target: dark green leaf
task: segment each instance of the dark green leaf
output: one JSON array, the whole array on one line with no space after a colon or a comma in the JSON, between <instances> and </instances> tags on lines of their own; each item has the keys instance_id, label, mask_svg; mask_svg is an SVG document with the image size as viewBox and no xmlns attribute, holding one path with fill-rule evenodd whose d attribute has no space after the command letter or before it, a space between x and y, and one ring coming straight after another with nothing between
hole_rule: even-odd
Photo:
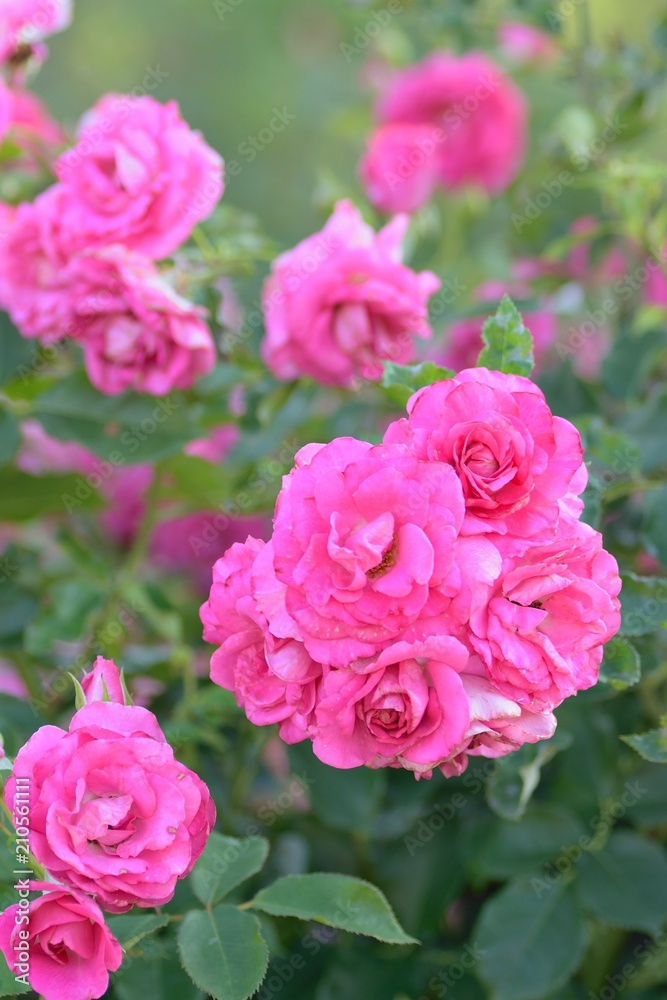
<instances>
[{"instance_id":1,"label":"dark green leaf","mask_svg":"<svg viewBox=\"0 0 667 1000\"><path fill-rule=\"evenodd\" d=\"M34 351L35 342L22 337L12 323L6 313L0 312L0 385L5 385L21 375L21 367L28 367Z\"/></svg>"},{"instance_id":2,"label":"dark green leaf","mask_svg":"<svg viewBox=\"0 0 667 1000\"><path fill-rule=\"evenodd\" d=\"M637 683L641 677L641 664L638 651L632 644L616 636L605 646L603 661L601 667L600 680L609 684L617 690L622 690Z\"/></svg>"},{"instance_id":3,"label":"dark green leaf","mask_svg":"<svg viewBox=\"0 0 667 1000\"><path fill-rule=\"evenodd\" d=\"M10 462L18 450L20 443L20 436L19 425L14 415L8 411L0 409L0 466Z\"/></svg>"},{"instance_id":4,"label":"dark green leaf","mask_svg":"<svg viewBox=\"0 0 667 1000\"><path fill-rule=\"evenodd\" d=\"M81 489L82 477L73 475L55 475L31 476L12 468L3 469L3 487L0 493L0 520L16 521L25 520L47 513L65 514L71 511L71 505L67 499L76 498L76 507L99 506L100 501L94 490L87 490L83 499L78 499L77 491Z\"/></svg>"},{"instance_id":5,"label":"dark green leaf","mask_svg":"<svg viewBox=\"0 0 667 1000\"><path fill-rule=\"evenodd\" d=\"M317 873L306 875L290 875L277 880L274 884L260 891L252 901L252 907L276 916L292 916L304 920L313 920L357 934L367 935L389 943L398 944L413 944L418 942L403 931L384 895L374 886L357 878L327 873Z\"/></svg>"},{"instance_id":6,"label":"dark green leaf","mask_svg":"<svg viewBox=\"0 0 667 1000\"><path fill-rule=\"evenodd\" d=\"M667 715L661 719L661 727L642 734L625 735L621 737L624 741L645 759L654 763L667 763Z\"/></svg>"},{"instance_id":7,"label":"dark green leaf","mask_svg":"<svg viewBox=\"0 0 667 1000\"><path fill-rule=\"evenodd\" d=\"M268 856L269 844L266 839L259 837L240 839L224 836L214 831L211 835L204 852L197 863L191 875L192 889L199 900L206 906L213 906L222 899L234 888L261 870Z\"/></svg>"},{"instance_id":8,"label":"dark green leaf","mask_svg":"<svg viewBox=\"0 0 667 1000\"><path fill-rule=\"evenodd\" d=\"M506 373L530 376L534 365L533 348L533 339L520 314L509 296L505 294L495 315L487 320L483 327L482 336L485 346L480 353L477 365Z\"/></svg>"},{"instance_id":9,"label":"dark green leaf","mask_svg":"<svg viewBox=\"0 0 667 1000\"><path fill-rule=\"evenodd\" d=\"M478 968L481 978L488 986L492 1000L534 1000L545 997L565 984L578 967L585 950L587 939L585 919L579 902L571 884L562 879L547 891L538 892L526 881L512 883L495 895L483 906L473 939L481 955Z\"/></svg>"},{"instance_id":10,"label":"dark green leaf","mask_svg":"<svg viewBox=\"0 0 667 1000\"><path fill-rule=\"evenodd\" d=\"M217 1000L246 1000L255 993L264 978L268 963L268 949L261 935L259 923L254 915L240 911L232 906L223 905L211 911L193 910L186 914L178 933L178 948L183 966L197 987L208 993Z\"/></svg>"},{"instance_id":11,"label":"dark green leaf","mask_svg":"<svg viewBox=\"0 0 667 1000\"><path fill-rule=\"evenodd\" d=\"M622 577L623 585L620 597L621 601L622 619L620 635L632 637L644 635L653 632L667 621L667 579L656 577L640 577L633 573L624 573Z\"/></svg>"},{"instance_id":12,"label":"dark green leaf","mask_svg":"<svg viewBox=\"0 0 667 1000\"><path fill-rule=\"evenodd\" d=\"M166 926L169 921L167 915L151 914L140 915L130 914L107 917L107 925L112 933L120 943L124 950L128 951L135 947L137 943L147 936L155 933Z\"/></svg>"},{"instance_id":13,"label":"dark green leaf","mask_svg":"<svg viewBox=\"0 0 667 1000\"><path fill-rule=\"evenodd\" d=\"M571 736L564 731L558 730L551 739L532 745L525 745L516 752L500 759L496 770L489 779L486 786L486 797L490 806L501 818L516 821L522 817L531 798L539 783L542 769L559 751L568 747L572 742Z\"/></svg>"},{"instance_id":14,"label":"dark green leaf","mask_svg":"<svg viewBox=\"0 0 667 1000\"><path fill-rule=\"evenodd\" d=\"M606 923L619 928L657 933L667 918L667 858L662 848L634 832L622 831L612 834L603 850L584 854L579 864L578 883L580 895L585 907Z\"/></svg>"}]
</instances>

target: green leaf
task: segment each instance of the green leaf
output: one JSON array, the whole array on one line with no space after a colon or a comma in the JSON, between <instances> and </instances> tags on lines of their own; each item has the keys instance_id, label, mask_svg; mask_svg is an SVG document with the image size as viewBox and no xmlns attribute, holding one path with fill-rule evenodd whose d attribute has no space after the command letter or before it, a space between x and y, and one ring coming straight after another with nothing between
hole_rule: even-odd
<instances>
[{"instance_id":1,"label":"green leaf","mask_svg":"<svg viewBox=\"0 0 667 1000\"><path fill-rule=\"evenodd\" d=\"M272 885L260 891L251 902L252 907L275 916L290 916L305 920L314 920L329 926L372 937L385 942L395 944L414 944L418 942L402 930L390 905L381 891L371 884L356 878L330 873L316 873L305 875L289 875L279 879Z\"/></svg>"},{"instance_id":2,"label":"green leaf","mask_svg":"<svg viewBox=\"0 0 667 1000\"><path fill-rule=\"evenodd\" d=\"M126 952L133 949L138 942L168 925L169 921L168 915L155 914L139 915L130 914L124 915L107 917L107 925Z\"/></svg>"},{"instance_id":3,"label":"green leaf","mask_svg":"<svg viewBox=\"0 0 667 1000\"><path fill-rule=\"evenodd\" d=\"M487 802L497 815L506 820L517 821L523 817L529 802L540 781L541 769L560 751L571 745L572 737L566 732L558 730L551 739L532 745L525 745L516 752L499 760L497 768L488 781L486 787Z\"/></svg>"},{"instance_id":4,"label":"green leaf","mask_svg":"<svg viewBox=\"0 0 667 1000\"><path fill-rule=\"evenodd\" d=\"M11 461L19 447L21 438L18 422L13 414L5 410L0 410L0 465L3 465Z\"/></svg>"},{"instance_id":5,"label":"green leaf","mask_svg":"<svg viewBox=\"0 0 667 1000\"><path fill-rule=\"evenodd\" d=\"M153 1000L205 1000L205 994L195 987L191 980L180 964L175 940L170 929L158 937L149 935L145 936L138 947L136 946L124 956L122 967L112 976L113 988L113 996L121 1000L137 1000L138 996Z\"/></svg>"},{"instance_id":6,"label":"green leaf","mask_svg":"<svg viewBox=\"0 0 667 1000\"><path fill-rule=\"evenodd\" d=\"M580 895L585 907L601 920L612 926L630 930L644 930L654 934L658 932L667 918L667 858L662 848L638 834L630 831L613 833L603 850L584 854L579 864L578 883Z\"/></svg>"},{"instance_id":7,"label":"green leaf","mask_svg":"<svg viewBox=\"0 0 667 1000\"><path fill-rule=\"evenodd\" d=\"M617 690L622 690L637 683L641 677L641 665L639 653L633 645L621 638L616 637L605 646L603 661L601 667L600 680L609 684Z\"/></svg>"},{"instance_id":8,"label":"green leaf","mask_svg":"<svg viewBox=\"0 0 667 1000\"><path fill-rule=\"evenodd\" d=\"M0 386L12 381L19 376L21 366L28 366L33 354L35 342L22 337L5 312L0 312L0 343L2 347L0 351Z\"/></svg>"},{"instance_id":9,"label":"green leaf","mask_svg":"<svg viewBox=\"0 0 667 1000\"><path fill-rule=\"evenodd\" d=\"M215 831L211 835L204 851L191 874L192 889L199 900L206 906L213 906L226 896L231 890L261 870L268 856L269 844L267 840L261 837L241 839L224 836Z\"/></svg>"},{"instance_id":10,"label":"green leaf","mask_svg":"<svg viewBox=\"0 0 667 1000\"><path fill-rule=\"evenodd\" d=\"M571 884L562 879L547 891L539 893L526 881L511 883L484 904L472 939L481 955L478 966L480 977L488 986L492 1000L536 1000L550 994L564 985L579 966L587 943L585 917Z\"/></svg>"},{"instance_id":11,"label":"green leaf","mask_svg":"<svg viewBox=\"0 0 667 1000\"><path fill-rule=\"evenodd\" d=\"M667 566L667 519L664 514L667 509L667 484L651 491L644 496L643 503L644 521L642 531L642 535L646 543L655 553L663 566Z\"/></svg>"},{"instance_id":12,"label":"green leaf","mask_svg":"<svg viewBox=\"0 0 667 1000\"><path fill-rule=\"evenodd\" d=\"M661 719L661 727L642 734L624 735L620 738L630 746L645 759L654 763L667 763L667 715Z\"/></svg>"},{"instance_id":13,"label":"green leaf","mask_svg":"<svg viewBox=\"0 0 667 1000\"><path fill-rule=\"evenodd\" d=\"M494 317L489 318L483 326L482 337L485 345L478 358L477 365L506 373L530 376L534 365L533 348L533 339L520 314L509 296L505 294Z\"/></svg>"},{"instance_id":14,"label":"green leaf","mask_svg":"<svg viewBox=\"0 0 667 1000\"><path fill-rule=\"evenodd\" d=\"M67 497L74 496L82 481L81 477L73 475L54 475L32 476L13 468L9 467L3 470L3 488L0 492L0 520L16 521L25 520L47 513L67 514ZM76 506L99 506L100 502L94 491L90 490L90 494Z\"/></svg>"},{"instance_id":15,"label":"green leaf","mask_svg":"<svg viewBox=\"0 0 667 1000\"><path fill-rule=\"evenodd\" d=\"M439 381L452 378L455 374L452 370L437 365L432 362L428 361L413 365L403 366L386 361L383 364L383 374L380 384L392 402L404 407L409 398L419 389Z\"/></svg>"},{"instance_id":16,"label":"green leaf","mask_svg":"<svg viewBox=\"0 0 667 1000\"><path fill-rule=\"evenodd\" d=\"M104 396L91 386L83 372L78 371L58 383L38 398L35 407L35 415L49 434L61 440L74 440L84 445L111 464L115 468L130 464L157 460L180 451L185 443L200 435L200 430L194 422L195 407L187 406L183 397L176 393L160 399L128 393L117 396Z\"/></svg>"},{"instance_id":17,"label":"green leaf","mask_svg":"<svg viewBox=\"0 0 667 1000\"><path fill-rule=\"evenodd\" d=\"M13 996L19 995L31 992L31 988L16 982L15 972L10 970L4 955L0 955L0 997Z\"/></svg>"},{"instance_id":18,"label":"green leaf","mask_svg":"<svg viewBox=\"0 0 667 1000\"><path fill-rule=\"evenodd\" d=\"M193 910L186 914L178 933L178 948L183 966L197 987L205 991L217 1000L246 1000L255 993L264 978L268 963L268 949L261 935L259 921L254 915L240 911L233 906L223 905L211 911Z\"/></svg>"},{"instance_id":19,"label":"green leaf","mask_svg":"<svg viewBox=\"0 0 667 1000\"><path fill-rule=\"evenodd\" d=\"M624 573L622 577L621 605L622 619L619 635L624 636L635 637L653 632L667 621L667 579L656 577L641 577L633 573Z\"/></svg>"},{"instance_id":20,"label":"green leaf","mask_svg":"<svg viewBox=\"0 0 667 1000\"><path fill-rule=\"evenodd\" d=\"M288 752L292 768L303 791L311 802L314 813L324 824L334 830L357 831L371 835L380 810L382 799L387 786L387 775L384 769L357 768L349 770L336 769L324 764L315 757L308 741L288 747Z\"/></svg>"}]
</instances>

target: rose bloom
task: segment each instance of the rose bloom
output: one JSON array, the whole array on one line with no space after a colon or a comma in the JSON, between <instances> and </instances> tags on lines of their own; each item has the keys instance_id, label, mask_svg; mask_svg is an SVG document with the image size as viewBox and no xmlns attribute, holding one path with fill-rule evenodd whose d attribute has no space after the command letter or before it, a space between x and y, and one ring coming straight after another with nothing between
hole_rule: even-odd
<instances>
[{"instance_id":1,"label":"rose bloom","mask_svg":"<svg viewBox=\"0 0 667 1000\"><path fill-rule=\"evenodd\" d=\"M498 42L501 52L509 59L517 63L536 63L543 66L553 62L558 58L560 50L555 38L550 34L531 25L513 21L507 21L500 25L498 31Z\"/></svg>"},{"instance_id":2,"label":"rose bloom","mask_svg":"<svg viewBox=\"0 0 667 1000\"><path fill-rule=\"evenodd\" d=\"M458 475L465 499L466 513L464 532L513 533L527 538L544 529L554 530L559 511L558 501L584 491L586 477L580 434L571 423L552 414L540 389L527 378L490 371L481 367L464 370L451 380L438 382L415 393L408 402L408 417L392 423L385 434L385 442L407 444L419 459L450 464Z\"/></svg>"},{"instance_id":3,"label":"rose bloom","mask_svg":"<svg viewBox=\"0 0 667 1000\"><path fill-rule=\"evenodd\" d=\"M21 155L15 159L10 159L4 165L14 169L19 169L36 172L44 167L44 162L49 162L57 150L65 142L65 135L59 124L51 117L41 101L29 91L15 88L11 93L11 118L9 124L11 142L21 150Z\"/></svg>"},{"instance_id":4,"label":"rose bloom","mask_svg":"<svg viewBox=\"0 0 667 1000\"><path fill-rule=\"evenodd\" d=\"M437 128L430 124L397 122L378 127L370 137L367 150L359 168L361 181L368 199L375 208L385 213L414 212L429 201L438 183L438 161L435 155L437 143L434 137Z\"/></svg>"},{"instance_id":5,"label":"rose bloom","mask_svg":"<svg viewBox=\"0 0 667 1000\"><path fill-rule=\"evenodd\" d=\"M0 4L0 62L5 62L13 56L17 48L22 45L33 45L51 34L61 31L70 24L72 13L72 0L3 0Z\"/></svg>"},{"instance_id":6,"label":"rose bloom","mask_svg":"<svg viewBox=\"0 0 667 1000\"><path fill-rule=\"evenodd\" d=\"M375 655L378 645L396 638L399 632L427 619L434 630L451 609L452 600L461 590L461 572L455 562L456 544L464 513L462 490L455 474L444 462L419 462L404 446L376 446L351 438L339 438L327 445L310 445L297 453L295 469L286 478L275 508L272 568L260 564L256 576L259 599L275 634L299 636L315 660L341 667L353 659ZM272 571L284 591L285 619L278 621L260 593L264 587L270 589Z\"/></svg>"},{"instance_id":7,"label":"rose bloom","mask_svg":"<svg viewBox=\"0 0 667 1000\"><path fill-rule=\"evenodd\" d=\"M499 693L484 675L484 669L478 657L472 656L461 680L469 704L470 722L462 744L457 748L456 753L441 765L441 769L446 778L461 774L468 766L468 756L480 756L494 758L505 756L527 743L531 744L552 737L556 728L556 720L552 712L529 712L515 701Z\"/></svg>"},{"instance_id":8,"label":"rose bloom","mask_svg":"<svg viewBox=\"0 0 667 1000\"><path fill-rule=\"evenodd\" d=\"M181 119L178 106L174 101L163 105L151 97L107 94L83 117L76 146L62 155L56 163L56 173L64 187L63 223L77 247L86 249L120 243L155 260L169 256L187 239L196 224L210 215L223 193L223 160Z\"/></svg>"},{"instance_id":9,"label":"rose bloom","mask_svg":"<svg viewBox=\"0 0 667 1000\"><path fill-rule=\"evenodd\" d=\"M81 687L85 696L86 704L97 701L110 701L121 705L128 704L121 674L113 661L98 655L93 666L93 670L85 675L81 681Z\"/></svg>"},{"instance_id":10,"label":"rose bloom","mask_svg":"<svg viewBox=\"0 0 667 1000\"><path fill-rule=\"evenodd\" d=\"M475 367L479 355L484 346L482 338L482 331L487 315L466 317L448 325L442 345L432 352L433 359L436 363L456 370ZM523 312L523 320L533 336L535 364L538 372L546 355L556 342L558 331L557 317L550 309L548 304L545 300L538 309ZM507 293L514 298L531 298L530 288L518 283L486 282L478 287L473 294L474 301L496 303Z\"/></svg>"},{"instance_id":11,"label":"rose bloom","mask_svg":"<svg viewBox=\"0 0 667 1000\"><path fill-rule=\"evenodd\" d=\"M205 640L218 646L211 659L211 680L220 686L232 692L250 720L257 725L280 724L280 736L288 743L296 743L306 738L312 718L322 667L313 661L303 645L291 638L279 638L271 634L266 618L259 608L253 591L252 572L258 556L269 548L261 541L250 536L244 544L234 543L224 556L215 563L209 600L200 608ZM273 592L281 589L273 582Z\"/></svg>"},{"instance_id":12,"label":"rose bloom","mask_svg":"<svg viewBox=\"0 0 667 1000\"><path fill-rule=\"evenodd\" d=\"M16 778L30 778L30 844L35 856L53 876L94 896L102 907L113 913L124 913L134 905L149 907L164 905L172 898L177 880L188 875L203 850L215 820L215 808L205 783L175 759L154 715L144 708L94 700L75 713L67 732L55 726L42 726L19 752L6 787L6 803L13 810Z\"/></svg>"},{"instance_id":13,"label":"rose bloom","mask_svg":"<svg viewBox=\"0 0 667 1000\"><path fill-rule=\"evenodd\" d=\"M173 388L186 389L214 367L216 353L210 330L204 320L205 311L179 296L163 279L149 260L119 245L90 255L82 254L72 264L71 296L74 300L76 337L82 348L89 378L97 390L113 396L129 389L158 396L168 394Z\"/></svg>"},{"instance_id":14,"label":"rose bloom","mask_svg":"<svg viewBox=\"0 0 667 1000\"><path fill-rule=\"evenodd\" d=\"M488 605L472 612L468 639L484 663L490 680L497 689L531 711L550 711L568 697L596 684L604 646L618 631L621 622L618 597L621 586L616 559L603 548L601 535L586 524L562 518L555 538L545 543L519 547L518 556L514 539L500 536L497 543L504 558L502 571Z\"/></svg>"},{"instance_id":15,"label":"rose bloom","mask_svg":"<svg viewBox=\"0 0 667 1000\"><path fill-rule=\"evenodd\" d=\"M484 54L472 51L460 57L448 52L436 52L417 64L398 72L378 103L376 111L380 124L410 124L429 125L434 128L432 154L440 183L448 190L476 184L492 194L502 191L516 176L524 157L527 128L527 108L524 96L509 78Z\"/></svg>"},{"instance_id":16,"label":"rose bloom","mask_svg":"<svg viewBox=\"0 0 667 1000\"><path fill-rule=\"evenodd\" d=\"M413 359L413 336L430 338L426 301L441 286L438 278L430 272L416 273L401 263L401 247L408 223L407 216L398 216L377 234L364 222L357 208L348 201L339 201L324 229L277 258L262 291L266 333L261 352L268 366L279 379L292 379L305 374L324 384L351 386L357 377L380 380L384 358L403 364Z\"/></svg>"},{"instance_id":17,"label":"rose bloom","mask_svg":"<svg viewBox=\"0 0 667 1000\"><path fill-rule=\"evenodd\" d=\"M29 903L29 921L18 924L19 904L10 906L0 916L0 946L9 967L17 976L25 974L33 990L46 1000L97 1000L105 995L109 986L109 974L120 967L123 956L122 947L105 924L104 915L95 901L85 894L48 882L30 882L31 890L44 893ZM26 963L21 963L21 955L27 955ZM24 973L23 965L29 968Z\"/></svg>"},{"instance_id":18,"label":"rose bloom","mask_svg":"<svg viewBox=\"0 0 667 1000\"><path fill-rule=\"evenodd\" d=\"M69 248L63 238L61 223L61 192L57 185L40 194L32 203L22 203L14 210L4 209L2 222L6 237L0 241L0 307L6 310L23 336L38 337L47 344L73 334L74 304L71 288Z\"/></svg>"},{"instance_id":19,"label":"rose bloom","mask_svg":"<svg viewBox=\"0 0 667 1000\"><path fill-rule=\"evenodd\" d=\"M399 641L380 652L377 657L354 662L348 667L327 672L316 708L316 722L313 728L313 750L324 763L340 768L350 768L362 765L374 767L397 766L429 775L431 771L454 753L464 740L470 721L469 705L460 675L468 660L468 654L464 646L454 638L443 635L414 643Z\"/></svg>"}]
</instances>

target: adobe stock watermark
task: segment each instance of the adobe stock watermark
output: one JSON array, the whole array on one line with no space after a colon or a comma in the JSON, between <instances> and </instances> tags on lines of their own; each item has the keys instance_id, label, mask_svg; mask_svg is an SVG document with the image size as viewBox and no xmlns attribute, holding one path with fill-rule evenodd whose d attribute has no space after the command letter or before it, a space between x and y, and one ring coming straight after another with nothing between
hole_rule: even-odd
<instances>
[{"instance_id":1,"label":"adobe stock watermark","mask_svg":"<svg viewBox=\"0 0 667 1000\"><path fill-rule=\"evenodd\" d=\"M25 986L29 985L28 977L30 973L30 933L29 929L30 919L30 881L35 879L35 873L30 866L29 828L30 804L30 778L16 776L12 819L16 831L15 848L16 867L12 873L18 877L14 887L18 897L18 906L15 917L17 931L14 946L14 961L15 981Z\"/></svg>"},{"instance_id":2,"label":"adobe stock watermark","mask_svg":"<svg viewBox=\"0 0 667 1000\"><path fill-rule=\"evenodd\" d=\"M352 44L345 42L340 42L340 49L345 59L346 63L350 64L355 56L362 54L374 39L378 37L382 30L390 24L394 16L403 12L404 8L401 0L390 0L384 9L374 12L365 24L355 30Z\"/></svg>"},{"instance_id":3,"label":"adobe stock watermark","mask_svg":"<svg viewBox=\"0 0 667 1000\"><path fill-rule=\"evenodd\" d=\"M439 1000L447 995L449 991L454 989L468 971L472 970L485 954L486 950L479 947L477 943L473 941L473 945L466 944L461 953L459 960L453 963L449 967L431 978L427 985L428 994L422 994L417 1000L431 1000L435 997Z\"/></svg>"},{"instance_id":4,"label":"adobe stock watermark","mask_svg":"<svg viewBox=\"0 0 667 1000\"><path fill-rule=\"evenodd\" d=\"M592 836L584 834L573 844L562 846L560 855L546 866L542 877L532 877L530 883L538 898L553 888L563 876L570 872L585 852L594 849L596 843L603 839L609 831L625 814L628 808L640 801L647 789L642 787L639 780L625 783L623 794L620 798L602 810L591 820L590 825L594 832Z\"/></svg>"},{"instance_id":5,"label":"adobe stock watermark","mask_svg":"<svg viewBox=\"0 0 667 1000\"><path fill-rule=\"evenodd\" d=\"M519 212L512 213L510 218L516 232L519 233L542 215L563 192L575 182L576 174L569 170L562 170L554 177L542 182L540 191L531 198L524 199L523 214ZM577 171L582 172L598 159L613 141L629 126L619 120L618 116L605 119L605 129L588 144L583 144L571 153L570 160Z\"/></svg>"},{"instance_id":6,"label":"adobe stock watermark","mask_svg":"<svg viewBox=\"0 0 667 1000\"><path fill-rule=\"evenodd\" d=\"M637 963L627 962L621 969L614 973L606 975L603 987L596 993L588 991L588 1000L614 1000L638 975L643 966L666 948L667 944L667 934L663 931L658 931L652 940L646 940L636 946L633 950L633 958L637 959Z\"/></svg>"},{"instance_id":7,"label":"adobe stock watermark","mask_svg":"<svg viewBox=\"0 0 667 1000\"><path fill-rule=\"evenodd\" d=\"M428 133L417 139L413 148L406 154L399 158L396 168L385 173L385 180L392 191L399 185L410 179L425 163L439 151L441 146L473 115L477 112L481 104L495 93L501 82L490 74L484 74L478 78L477 86L462 100L451 105L444 114L442 126L433 126Z\"/></svg>"}]
</instances>

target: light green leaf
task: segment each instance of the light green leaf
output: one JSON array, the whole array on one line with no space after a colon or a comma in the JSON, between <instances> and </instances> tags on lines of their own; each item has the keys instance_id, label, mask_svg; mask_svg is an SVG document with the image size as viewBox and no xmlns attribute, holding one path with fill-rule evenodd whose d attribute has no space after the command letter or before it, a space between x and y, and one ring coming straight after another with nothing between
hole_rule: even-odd
<instances>
[{"instance_id":1,"label":"light green leaf","mask_svg":"<svg viewBox=\"0 0 667 1000\"><path fill-rule=\"evenodd\" d=\"M17 521L25 520L48 513L67 514L66 498L75 494L82 481L80 476L72 475L54 475L32 476L13 468L9 467L3 470L3 488L0 494L0 520ZM100 501L95 492L91 489L88 495L76 505L81 507L100 506Z\"/></svg>"},{"instance_id":2,"label":"light green leaf","mask_svg":"<svg viewBox=\"0 0 667 1000\"><path fill-rule=\"evenodd\" d=\"M511 883L484 904L473 937L474 944L481 955L478 966L480 977L488 986L492 1000L534 1000L547 996L564 985L579 966L587 943L586 923L580 904L571 884L562 879L545 892L536 891L527 880Z\"/></svg>"},{"instance_id":3,"label":"light green leaf","mask_svg":"<svg viewBox=\"0 0 667 1000\"><path fill-rule=\"evenodd\" d=\"M478 358L477 365L505 373L530 376L534 365L533 348L533 339L520 314L509 296L505 294L494 317L489 318L483 326L482 337L485 345Z\"/></svg>"},{"instance_id":4,"label":"light green leaf","mask_svg":"<svg viewBox=\"0 0 667 1000\"><path fill-rule=\"evenodd\" d=\"M330 873L317 873L305 875L290 875L279 879L272 885L260 891L251 903L252 907L275 916L290 916L305 920L314 920L329 926L372 937L388 943L399 944L412 944L419 943L401 928L387 899L375 886L356 878Z\"/></svg>"},{"instance_id":5,"label":"light green leaf","mask_svg":"<svg viewBox=\"0 0 667 1000\"><path fill-rule=\"evenodd\" d=\"M667 858L663 849L640 835L630 831L613 833L603 850L584 854L579 864L578 886L583 904L601 920L612 926L630 930L643 930L656 934L667 919Z\"/></svg>"},{"instance_id":6,"label":"light green leaf","mask_svg":"<svg viewBox=\"0 0 667 1000\"><path fill-rule=\"evenodd\" d=\"M404 407L408 400L418 389L439 381L452 378L455 373L449 369L437 365L432 362L428 361L413 365L403 366L386 361L383 364L383 374L380 384L392 402Z\"/></svg>"},{"instance_id":7,"label":"light green leaf","mask_svg":"<svg viewBox=\"0 0 667 1000\"><path fill-rule=\"evenodd\" d=\"M186 914L178 932L178 948L183 966L197 987L205 991L217 1000L246 1000L255 993L264 978L268 964L268 949L260 931L259 921L254 915L243 912L232 906L223 905L211 911L193 910Z\"/></svg>"},{"instance_id":8,"label":"light green leaf","mask_svg":"<svg viewBox=\"0 0 667 1000\"><path fill-rule=\"evenodd\" d=\"M199 900L206 906L213 906L226 896L231 890L261 870L268 856L269 844L266 839L259 837L240 839L224 836L214 831L211 835L204 851L191 874L192 889Z\"/></svg>"},{"instance_id":9,"label":"light green leaf","mask_svg":"<svg viewBox=\"0 0 667 1000\"><path fill-rule=\"evenodd\" d=\"M123 915L107 917L107 924L109 929L119 942L125 951L132 949L144 938L167 926L169 920L167 915L153 914L139 915L125 914Z\"/></svg>"}]
</instances>

